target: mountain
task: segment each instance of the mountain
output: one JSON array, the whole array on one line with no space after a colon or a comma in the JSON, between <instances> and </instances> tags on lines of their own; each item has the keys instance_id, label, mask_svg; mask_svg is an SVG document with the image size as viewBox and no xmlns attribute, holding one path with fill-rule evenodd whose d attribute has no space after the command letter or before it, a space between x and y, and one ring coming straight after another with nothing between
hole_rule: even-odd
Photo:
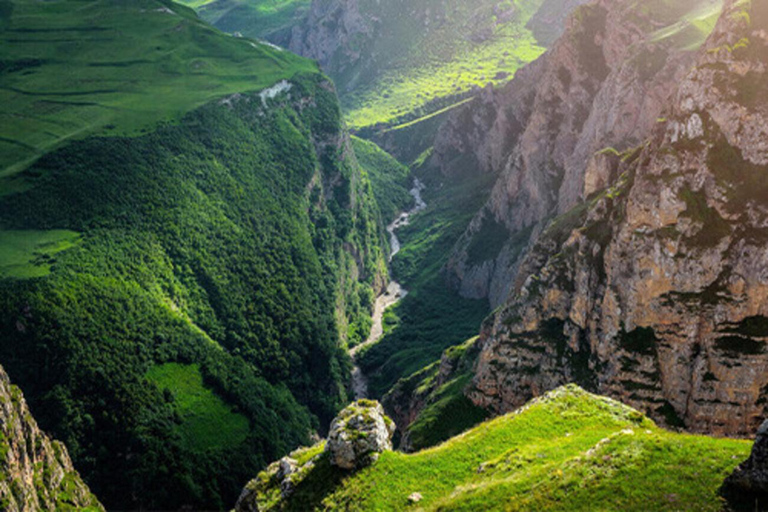
<instances>
[{"instance_id":1,"label":"mountain","mask_svg":"<svg viewBox=\"0 0 768 512\"><path fill-rule=\"evenodd\" d=\"M528 0L514 1L484 0L470 3L454 0L430 0L377 2L365 0L314 0L283 0L276 2L261 0L185 0L186 4L197 9L201 16L223 30L267 38L272 42L319 62L323 70L337 82L348 122L355 130L385 126L389 128L439 113L462 102L473 89L491 83L505 83L523 65L537 58L561 31L565 15L586 0Z\"/></svg>"},{"instance_id":2,"label":"mountain","mask_svg":"<svg viewBox=\"0 0 768 512\"><path fill-rule=\"evenodd\" d=\"M609 186L590 195L587 201L560 216L548 226L524 260L509 300L484 324L480 353L469 395L474 403L501 412L516 408L533 396L572 381L646 411L667 425L715 435L751 436L766 416L766 330L768 314L764 278L766 237L765 174L768 170L766 63L768 59L768 5L758 2L729 1L707 43L697 52L695 63L678 84L646 143L610 158L604 176Z\"/></svg>"},{"instance_id":3,"label":"mountain","mask_svg":"<svg viewBox=\"0 0 768 512\"><path fill-rule=\"evenodd\" d=\"M346 404L351 363L345 348L367 338L373 299L386 282L387 239L370 182L396 162L378 153L360 165L343 122L333 84L309 61L254 40L231 37L201 22L192 10L168 1L3 0L0 7L2 143L0 190L0 360L27 397L41 427L65 443L83 478L109 509L217 509L233 502L243 482L269 461L304 443ZM389 197L388 209L404 207L402 194ZM404 187L402 175L390 182Z\"/></svg>"},{"instance_id":4,"label":"mountain","mask_svg":"<svg viewBox=\"0 0 768 512\"><path fill-rule=\"evenodd\" d=\"M355 0L315 0L304 24L294 28L287 48L313 59L337 82L350 126L357 129L383 124L390 127L422 117L458 103L475 87L506 82L523 65L537 58L560 29L560 16L584 1L548 2L541 0L506 1L486 0L469 3L456 0L433 0L376 2Z\"/></svg>"},{"instance_id":5,"label":"mountain","mask_svg":"<svg viewBox=\"0 0 768 512\"><path fill-rule=\"evenodd\" d=\"M11 384L5 371L0 366L0 506L6 512L19 512L36 510L97 512L104 510L74 469L66 449L60 442L49 439L38 427L28 408L21 391Z\"/></svg>"},{"instance_id":6,"label":"mountain","mask_svg":"<svg viewBox=\"0 0 768 512\"><path fill-rule=\"evenodd\" d=\"M564 213L597 190L607 186L606 161L616 154L637 146L649 136L678 83L693 63L696 50L707 37L720 13L721 1L688 0L681 2L647 2L615 1L593 2L580 8L570 19L565 32L545 56L519 72L511 84L499 89L488 89L468 106L455 112L438 132L430 163L450 179L458 174L483 173L497 174L496 183L485 206L477 214L455 248L447 268L455 287L466 297L488 298L494 308L506 300L526 250L552 217Z\"/></svg>"},{"instance_id":7,"label":"mountain","mask_svg":"<svg viewBox=\"0 0 768 512\"><path fill-rule=\"evenodd\" d=\"M237 32L252 38L274 39L287 36L294 26L302 22L308 11L312 0L180 0L180 3L188 6L196 10L204 20L229 33Z\"/></svg>"},{"instance_id":8,"label":"mountain","mask_svg":"<svg viewBox=\"0 0 768 512\"><path fill-rule=\"evenodd\" d=\"M437 447L412 454L384 451L371 466L353 472L333 466L325 443L298 451L262 473L245 488L238 512L255 510L244 505L255 503L260 511L289 510L305 511L334 509L353 510L512 510L589 511L593 510L652 511L722 511L722 504L717 491L726 475L749 453L750 442L666 432L637 411L609 399L590 394L573 385L554 390L518 410L485 423ZM359 430L350 429L350 437Z\"/></svg>"}]
</instances>

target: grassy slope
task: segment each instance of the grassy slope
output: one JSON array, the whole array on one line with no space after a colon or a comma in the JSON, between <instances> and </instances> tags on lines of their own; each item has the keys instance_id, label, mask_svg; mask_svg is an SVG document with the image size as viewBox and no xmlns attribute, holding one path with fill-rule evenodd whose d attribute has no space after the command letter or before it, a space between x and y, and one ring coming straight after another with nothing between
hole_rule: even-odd
<instances>
[{"instance_id":1,"label":"grassy slope","mask_svg":"<svg viewBox=\"0 0 768 512\"><path fill-rule=\"evenodd\" d=\"M41 424L66 442L79 469L101 498L112 508L219 508L230 504L245 478L270 459L305 441L312 428L326 422L344 401L348 362L338 344L346 326L371 320L365 300L383 263L375 202L368 196L370 185L352 158L344 161L331 148L343 131L337 99L311 62L251 41L229 37L197 20L191 10L165 1L0 0L0 96L2 175L0 187L0 358L27 395ZM149 380L168 363L197 364L202 380L194 393L207 395L198 414L186 409L190 381ZM284 78L292 79L294 93L310 101L299 113L281 95L262 114L258 91ZM210 434L189 442L189 432L209 431L222 419L208 413L217 396L232 410L235 430L225 443ZM243 99L224 105L212 100L238 92ZM364 269L359 277L354 258L343 247L352 247ZM311 141L329 141L320 155ZM245 417L248 436L240 434Z\"/></svg>"},{"instance_id":2,"label":"grassy slope","mask_svg":"<svg viewBox=\"0 0 768 512\"><path fill-rule=\"evenodd\" d=\"M175 409L183 419L180 430L185 444L194 450L203 451L208 449L235 448L241 445L246 439L249 433L249 421L245 416L237 413L209 388L205 387L199 365L182 365L175 362L152 367L147 373L146 378L163 390L168 390L173 397Z\"/></svg>"},{"instance_id":3,"label":"grassy slope","mask_svg":"<svg viewBox=\"0 0 768 512\"><path fill-rule=\"evenodd\" d=\"M299 72L311 72L317 70L311 62L248 40L227 37L198 20L193 11L165 0L140 0L129 2L58 0L43 2L28 0L0 0L0 178L5 178L23 169L31 161L68 140L94 134L134 135L162 121L170 121L215 98L236 92L260 90ZM3 180L0 190L11 185Z\"/></svg>"},{"instance_id":4,"label":"grassy slope","mask_svg":"<svg viewBox=\"0 0 768 512\"><path fill-rule=\"evenodd\" d=\"M363 54L358 64L350 67L338 57L338 64L347 69L339 73L328 70L344 92L341 99L351 127L358 129L382 123L397 124L401 121L409 122L461 100L460 96L477 86L507 82L521 66L536 59L544 50L527 25L544 0L481 0L474 2L459 0L378 1L374 0L360 0L359 8L363 18L376 20L377 34L371 41L363 43ZM276 2L261 0L183 0L186 4L198 10L202 16L223 30L261 37L295 24L309 4L308 0L283 0ZM425 23L424 14L432 13L429 24ZM357 51L360 41L355 41L353 51ZM441 20L434 13L445 13Z\"/></svg>"},{"instance_id":5,"label":"grassy slope","mask_svg":"<svg viewBox=\"0 0 768 512\"><path fill-rule=\"evenodd\" d=\"M440 363L436 362L406 378L400 379L391 392L382 399L385 408L396 408L398 399L409 401L415 399L424 404L417 418L408 427L408 451L415 451L434 446L447 440L482 422L489 417L489 412L473 404L464 394L465 388L471 383L473 366L479 353L474 344L478 338L472 338L463 344L447 349L443 354ZM451 368L451 375L439 375L443 368Z\"/></svg>"},{"instance_id":6,"label":"grassy slope","mask_svg":"<svg viewBox=\"0 0 768 512\"><path fill-rule=\"evenodd\" d=\"M341 85L354 84L353 91L341 96L350 126L357 129L382 123L389 124L412 120L448 106L434 100L460 95L477 86L507 82L519 68L540 56L544 51L526 25L541 4L543 0L520 0L501 2L485 0L478 2L422 0L405 6L398 2L378 2L369 0L361 2L361 12L382 20L383 29L366 52L376 60L376 70L363 70L357 67L334 77ZM499 21L493 9L496 5L513 6L516 11L509 19ZM420 16L427 11L445 13L445 19L426 26Z\"/></svg>"},{"instance_id":7,"label":"grassy slope","mask_svg":"<svg viewBox=\"0 0 768 512\"><path fill-rule=\"evenodd\" d=\"M198 10L202 18L227 32L239 32L249 37L260 38L269 37L272 33L287 29L299 22L302 16L309 8L312 0L180 0L181 3Z\"/></svg>"},{"instance_id":8,"label":"grassy slope","mask_svg":"<svg viewBox=\"0 0 768 512\"><path fill-rule=\"evenodd\" d=\"M720 511L722 506L716 492L723 479L749 452L750 442L671 433L658 428L640 413L611 400L589 394L573 385L557 390L513 413L487 422L437 447L409 455L393 452L386 453L372 466L354 474L344 473L330 467L323 455L316 459L316 466L300 484L292 498L271 510L316 510L336 507L347 510L400 510L408 507L408 496L418 491L424 499L412 508L420 510L449 510L654 511ZM263 494L266 504L270 490Z\"/></svg>"},{"instance_id":9,"label":"grassy slope","mask_svg":"<svg viewBox=\"0 0 768 512\"><path fill-rule=\"evenodd\" d=\"M352 141L356 156L361 166L366 172L371 182L372 191L381 212L382 219L387 222L395 219L399 212L404 211L413 203L413 199L409 192L411 185L410 169L400 163L373 143L353 136Z\"/></svg>"}]
</instances>

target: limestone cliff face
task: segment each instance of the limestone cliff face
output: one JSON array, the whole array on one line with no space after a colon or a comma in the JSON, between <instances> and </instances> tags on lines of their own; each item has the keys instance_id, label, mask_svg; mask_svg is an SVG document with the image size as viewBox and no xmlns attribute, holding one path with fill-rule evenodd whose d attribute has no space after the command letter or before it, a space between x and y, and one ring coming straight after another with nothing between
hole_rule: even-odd
<instances>
[{"instance_id":1,"label":"limestone cliff face","mask_svg":"<svg viewBox=\"0 0 768 512\"><path fill-rule=\"evenodd\" d=\"M80 510L104 510L75 470L63 444L51 440L39 429L28 408L20 390L11 384L5 371L0 366L0 509L9 512Z\"/></svg>"},{"instance_id":2,"label":"limestone cliff face","mask_svg":"<svg viewBox=\"0 0 768 512\"><path fill-rule=\"evenodd\" d=\"M526 250L552 216L565 212L610 181L612 168L593 155L608 146L622 151L647 138L675 86L692 64L695 53L691 50L703 41L703 35L692 32L684 18L692 12L718 10L719 4L710 0L685 0L672 9L649 11L642 2L623 0L597 0L580 7L569 20L564 34L546 55L520 72L506 88L490 90L447 122L437 137L432 163L448 176L460 172L491 172L500 175L486 206L479 212L455 250L447 270L461 294L473 298L489 298L494 307L505 301ZM507 238L501 249L485 254L472 248L486 244L489 237ZM489 227L502 224L504 230Z\"/></svg>"},{"instance_id":3,"label":"limestone cliff face","mask_svg":"<svg viewBox=\"0 0 768 512\"><path fill-rule=\"evenodd\" d=\"M292 52L316 60L324 71L334 77L340 76L359 65L376 31L377 22L375 18L361 14L358 0L335 0L331 1L314 1L304 23L294 27L289 39L283 42ZM364 68L375 63L362 63Z\"/></svg>"},{"instance_id":4,"label":"limestone cliff face","mask_svg":"<svg viewBox=\"0 0 768 512\"><path fill-rule=\"evenodd\" d=\"M669 425L712 434L752 435L768 411L765 399L768 383L768 156L768 4L730 0L705 46L697 52L695 66L681 80L648 142L619 156L602 155L615 178L612 185L550 224L522 264L509 301L485 325L473 389L469 393L474 402L501 412L513 409L534 396L573 380L644 410Z\"/></svg>"}]
</instances>

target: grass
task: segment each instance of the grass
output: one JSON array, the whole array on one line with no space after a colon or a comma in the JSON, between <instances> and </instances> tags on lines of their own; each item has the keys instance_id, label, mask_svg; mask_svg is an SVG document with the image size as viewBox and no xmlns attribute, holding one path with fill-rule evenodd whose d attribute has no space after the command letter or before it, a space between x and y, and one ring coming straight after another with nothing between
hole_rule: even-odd
<instances>
[{"instance_id":1,"label":"grass","mask_svg":"<svg viewBox=\"0 0 768 512\"><path fill-rule=\"evenodd\" d=\"M414 510L502 510L665 511L670 510L719 511L723 506L716 492L725 477L749 454L750 442L665 432L640 413L617 402L590 394L575 386L566 386L534 401L518 411L487 422L439 446L413 454L387 452L372 466L353 474L341 472L329 466L323 455L315 459L315 466L299 483L295 494L288 501L273 503L262 510L401 510L409 507L408 496L417 491L423 497Z\"/></svg>"},{"instance_id":2,"label":"grass","mask_svg":"<svg viewBox=\"0 0 768 512\"><path fill-rule=\"evenodd\" d=\"M309 8L312 0L179 0L179 2L197 10L202 18L208 22L227 32L234 32L238 31L247 36L259 38L267 37L276 32L287 29L297 23Z\"/></svg>"},{"instance_id":3,"label":"grass","mask_svg":"<svg viewBox=\"0 0 768 512\"><path fill-rule=\"evenodd\" d=\"M202 376L198 365L184 365L176 363L169 363L152 367L145 377L161 389L171 391L176 409L182 420L180 432L184 441L190 448L201 451L234 448L241 445L248 435L250 427L246 417L236 413L217 395L204 385Z\"/></svg>"},{"instance_id":4,"label":"grass","mask_svg":"<svg viewBox=\"0 0 768 512\"><path fill-rule=\"evenodd\" d=\"M387 223L395 219L398 214L408 208L413 202L413 198L410 194L411 182L410 170L381 149L376 144L356 137L352 137L353 148L358 161L370 180L372 188L371 193L375 198L381 213L382 220Z\"/></svg>"},{"instance_id":5,"label":"grass","mask_svg":"<svg viewBox=\"0 0 768 512\"><path fill-rule=\"evenodd\" d=\"M66 141L91 135L136 135L160 122L176 121L184 114L213 99L239 92L260 90L302 71L316 72L314 63L247 39L230 37L200 21L192 10L166 0L139 0L130 2L58 0L50 1L12 0L9 15L0 33L0 180L24 169L37 158ZM0 190L11 184L0 181Z\"/></svg>"},{"instance_id":6,"label":"grass","mask_svg":"<svg viewBox=\"0 0 768 512\"><path fill-rule=\"evenodd\" d=\"M0 230L0 278L22 278L20 279L43 277L50 273L51 266L55 261L55 255L73 247L78 243L80 235L74 231L62 230L39 231L35 230Z\"/></svg>"},{"instance_id":7,"label":"grass","mask_svg":"<svg viewBox=\"0 0 768 512\"><path fill-rule=\"evenodd\" d=\"M405 14L398 5L368 1L360 7L370 16L382 19L387 29L370 43L367 52L377 56L377 69L369 76L358 68L334 76L344 89L346 83L356 83L354 89L341 97L350 128L358 129L381 124L395 126L430 114L446 106L430 107L435 100L459 96L475 88L508 82L521 67L539 57L545 50L526 26L541 5L543 0L514 0L515 13L509 19L499 20L493 9L499 3L486 1L469 3L454 0L443 6L432 0L424 0L413 6L411 13ZM447 12L444 19L425 28L421 13L432 10Z\"/></svg>"}]
</instances>

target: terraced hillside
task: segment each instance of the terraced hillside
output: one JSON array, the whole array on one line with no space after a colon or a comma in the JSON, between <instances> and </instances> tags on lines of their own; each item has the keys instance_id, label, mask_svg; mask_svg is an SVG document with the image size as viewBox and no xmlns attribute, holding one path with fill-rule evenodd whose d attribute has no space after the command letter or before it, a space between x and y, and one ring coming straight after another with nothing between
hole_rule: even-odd
<instances>
[{"instance_id":1,"label":"terraced hillside","mask_svg":"<svg viewBox=\"0 0 768 512\"><path fill-rule=\"evenodd\" d=\"M334 87L309 61L252 40L231 37L199 21L192 10L167 1L4 0L0 2L2 173L0 188L0 361L24 392L41 427L65 443L83 478L109 509L220 509L234 500L242 482L270 460L307 441L310 433L328 422L345 402L350 363L344 346L368 335L372 300L386 278L383 227L368 178L389 162L379 154L361 170L343 125ZM389 208L399 207L395 196Z\"/></svg>"},{"instance_id":2,"label":"terraced hillside","mask_svg":"<svg viewBox=\"0 0 768 512\"><path fill-rule=\"evenodd\" d=\"M482 510L527 511L531 510L570 511L617 510L626 511L721 511L722 502L717 493L722 481L737 464L748 456L751 442L719 439L672 433L661 429L639 412L609 399L589 394L574 385L553 391L512 413L487 422L437 447L412 454L386 452L370 467L351 473L331 466L322 445L295 453L293 457L301 465L293 482L295 486L290 496L281 498L278 478L264 472L248 486L258 490L260 510L380 510L467 511Z\"/></svg>"}]
</instances>

